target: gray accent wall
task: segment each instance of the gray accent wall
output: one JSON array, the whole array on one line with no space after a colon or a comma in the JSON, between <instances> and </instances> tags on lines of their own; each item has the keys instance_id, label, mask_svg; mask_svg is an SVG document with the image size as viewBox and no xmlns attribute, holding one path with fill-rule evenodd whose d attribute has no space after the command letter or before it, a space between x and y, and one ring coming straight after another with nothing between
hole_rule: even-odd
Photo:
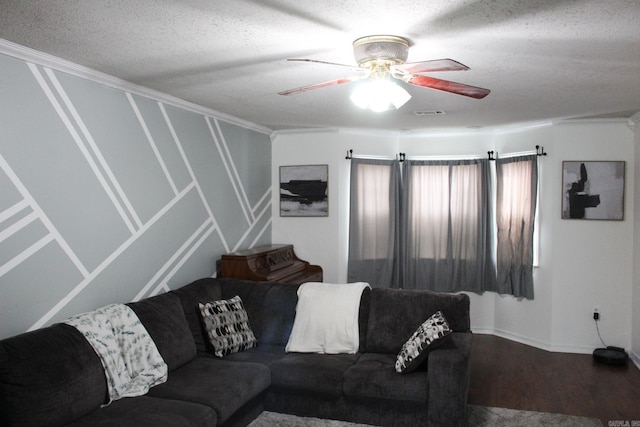
<instances>
[{"instance_id":1,"label":"gray accent wall","mask_svg":"<svg viewBox=\"0 0 640 427\"><path fill-rule=\"evenodd\" d=\"M222 253L271 243L271 141L267 133L162 99L154 99L123 86L119 88L10 55L0 54L0 338L35 329L108 304L133 301L174 289L199 278L216 276L216 264Z\"/></svg>"}]
</instances>

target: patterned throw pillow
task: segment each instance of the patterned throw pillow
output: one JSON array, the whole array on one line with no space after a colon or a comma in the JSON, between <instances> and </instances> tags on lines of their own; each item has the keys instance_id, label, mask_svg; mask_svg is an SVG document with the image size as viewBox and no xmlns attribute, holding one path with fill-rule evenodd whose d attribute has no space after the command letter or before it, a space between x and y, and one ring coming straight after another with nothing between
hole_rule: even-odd
<instances>
[{"instance_id":1,"label":"patterned throw pillow","mask_svg":"<svg viewBox=\"0 0 640 427\"><path fill-rule=\"evenodd\" d=\"M214 349L214 354L219 357L246 350L257 346L257 341L249 323L247 313L239 296L236 296L230 299L215 301L204 304L199 303L199 307L209 339Z\"/></svg>"},{"instance_id":2,"label":"patterned throw pillow","mask_svg":"<svg viewBox=\"0 0 640 427\"><path fill-rule=\"evenodd\" d=\"M395 368L397 373L409 373L416 369L424 360L427 356L429 351L442 341L442 339L451 333L449 325L441 312L437 311L419 327L403 346L397 357Z\"/></svg>"}]
</instances>

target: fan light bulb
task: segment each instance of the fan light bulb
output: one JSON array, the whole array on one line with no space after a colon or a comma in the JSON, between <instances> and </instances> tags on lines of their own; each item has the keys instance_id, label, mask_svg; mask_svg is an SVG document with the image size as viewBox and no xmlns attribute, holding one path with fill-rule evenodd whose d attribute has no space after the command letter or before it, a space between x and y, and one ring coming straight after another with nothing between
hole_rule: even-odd
<instances>
[{"instance_id":1,"label":"fan light bulb","mask_svg":"<svg viewBox=\"0 0 640 427\"><path fill-rule=\"evenodd\" d=\"M374 79L359 86L354 90L350 98L354 104L363 109L369 109L376 112L381 112L389 110L393 108L398 109L404 105L412 96L406 90L387 79Z\"/></svg>"}]
</instances>

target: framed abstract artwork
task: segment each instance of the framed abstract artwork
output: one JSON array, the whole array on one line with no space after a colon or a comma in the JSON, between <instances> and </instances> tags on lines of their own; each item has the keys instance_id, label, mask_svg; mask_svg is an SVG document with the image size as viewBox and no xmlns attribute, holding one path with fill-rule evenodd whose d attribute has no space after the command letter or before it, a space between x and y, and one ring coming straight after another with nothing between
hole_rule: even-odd
<instances>
[{"instance_id":1,"label":"framed abstract artwork","mask_svg":"<svg viewBox=\"0 0 640 427\"><path fill-rule=\"evenodd\" d=\"M324 217L328 216L328 165L302 165L298 166L280 166L280 216L287 217Z\"/></svg>"},{"instance_id":2,"label":"framed abstract artwork","mask_svg":"<svg viewBox=\"0 0 640 427\"><path fill-rule=\"evenodd\" d=\"M625 161L563 161L562 168L562 219L619 220L624 220Z\"/></svg>"}]
</instances>

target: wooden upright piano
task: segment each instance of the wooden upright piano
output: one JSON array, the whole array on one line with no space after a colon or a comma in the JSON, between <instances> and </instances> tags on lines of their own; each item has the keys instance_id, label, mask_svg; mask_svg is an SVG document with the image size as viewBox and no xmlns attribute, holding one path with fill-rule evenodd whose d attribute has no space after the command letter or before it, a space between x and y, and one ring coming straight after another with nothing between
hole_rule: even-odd
<instances>
[{"instance_id":1,"label":"wooden upright piano","mask_svg":"<svg viewBox=\"0 0 640 427\"><path fill-rule=\"evenodd\" d=\"M273 244L221 255L221 260L219 277L245 279L250 280L297 284L308 282L321 282L323 278L323 271L321 267L300 259L295 255L292 244Z\"/></svg>"}]
</instances>

